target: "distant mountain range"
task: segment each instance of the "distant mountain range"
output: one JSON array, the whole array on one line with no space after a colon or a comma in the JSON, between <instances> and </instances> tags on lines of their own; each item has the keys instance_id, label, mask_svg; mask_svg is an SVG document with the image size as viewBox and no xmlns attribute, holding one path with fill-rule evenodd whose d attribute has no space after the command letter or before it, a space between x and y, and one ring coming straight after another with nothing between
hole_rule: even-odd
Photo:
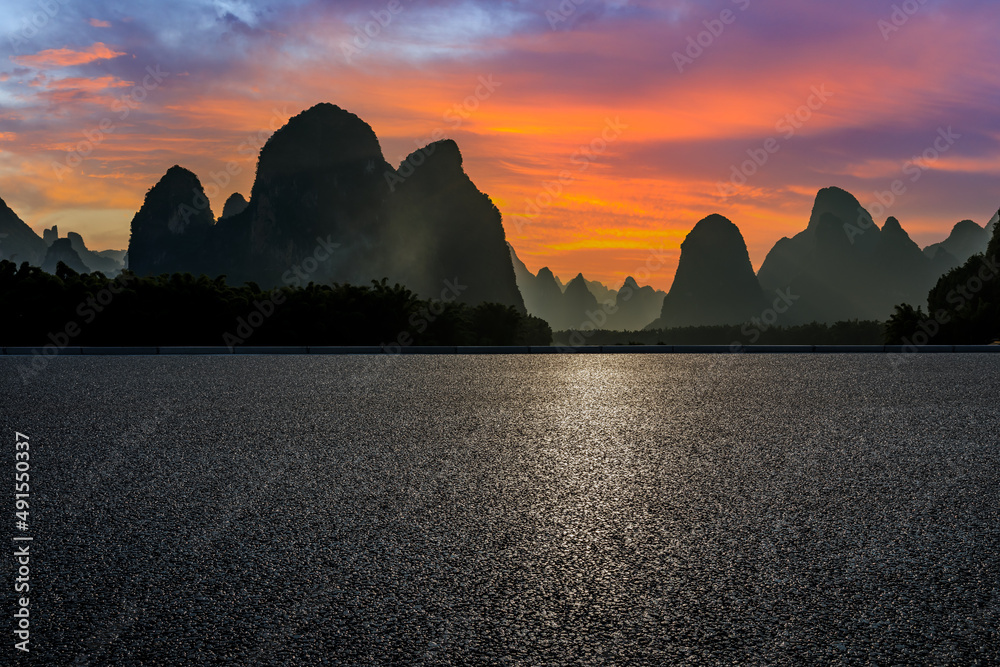
<instances>
[{"instance_id":1,"label":"distant mountain range","mask_svg":"<svg viewBox=\"0 0 1000 667\"><path fill-rule=\"evenodd\" d=\"M54 226L40 237L0 199L0 259L31 263L53 273L59 262L78 272L118 273L126 266L139 275L182 273L226 275L231 283L255 282L263 287L330 282L364 283L383 277L405 285L423 297L451 299L474 305L485 301L504 304L545 319L555 330L589 328L629 330L743 323L761 316L786 325L854 319L885 320L899 302L922 303L941 275L986 249L997 221L995 216L985 227L967 219L956 224L946 240L920 249L892 216L880 228L852 194L833 186L819 191L805 230L776 243L755 275L739 227L720 215L710 215L696 224L685 239L672 287L666 294L627 277L617 290L579 275L565 284L546 267L532 274L506 241L499 211L465 174L458 146L449 140L432 143L411 154L396 168L386 162L372 128L355 115L331 104L319 104L290 119L262 148L249 200L233 192L216 219L199 177L180 166L171 167L149 191L133 219L128 251L90 251L79 234L71 232L62 239Z\"/></svg>"},{"instance_id":2,"label":"distant mountain range","mask_svg":"<svg viewBox=\"0 0 1000 667\"><path fill-rule=\"evenodd\" d=\"M58 262L62 261L78 272L100 271L108 276L114 276L124 268L126 251L111 250L95 252L88 249L81 235L72 231L64 238L60 238L57 227L45 229L41 238L9 208L4 201L0 198L0 260L6 259L19 264L25 262L53 273Z\"/></svg>"},{"instance_id":3,"label":"distant mountain range","mask_svg":"<svg viewBox=\"0 0 1000 667\"><path fill-rule=\"evenodd\" d=\"M790 239L782 238L769 252L756 276L767 298L781 290L790 290L796 301L780 319L785 323L863 319L884 320L897 303L923 299L941 274L951 266L954 259L942 251L936 260L928 258L909 237L895 218L890 217L880 229L854 196L840 188L825 188L818 193L806 229Z\"/></svg>"},{"instance_id":4,"label":"distant mountain range","mask_svg":"<svg viewBox=\"0 0 1000 667\"><path fill-rule=\"evenodd\" d=\"M598 281L587 281L581 273L564 286L548 267L541 268L537 274L532 274L517 256L514 247L509 247L518 287L523 295L527 312L546 320L554 330L577 329L587 325L602 329L623 330L639 330L658 316L665 293L648 286L640 287L632 277L627 277L618 290L610 289Z\"/></svg>"},{"instance_id":5,"label":"distant mountain range","mask_svg":"<svg viewBox=\"0 0 1000 667\"><path fill-rule=\"evenodd\" d=\"M721 324L735 324L755 320L786 326L815 322L828 323L855 319L885 321L898 303L921 303L943 274L965 263L970 256L985 252L997 223L997 215L984 228L969 220L957 223L948 239L921 250L910 238L895 217L889 217L881 229L853 195L839 188L831 187L818 192L806 229L793 237L778 240L754 277L743 240L736 226L721 216L711 216L699 222L684 241L675 280L663 304L661 317L648 325L648 329Z\"/></svg>"}]
</instances>

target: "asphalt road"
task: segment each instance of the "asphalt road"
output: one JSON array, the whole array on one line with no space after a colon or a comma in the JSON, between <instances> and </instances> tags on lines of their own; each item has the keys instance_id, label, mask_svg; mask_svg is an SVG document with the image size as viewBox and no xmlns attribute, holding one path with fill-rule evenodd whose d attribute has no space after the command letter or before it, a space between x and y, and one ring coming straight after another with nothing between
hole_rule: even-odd
<instances>
[{"instance_id":1,"label":"asphalt road","mask_svg":"<svg viewBox=\"0 0 1000 667\"><path fill-rule=\"evenodd\" d=\"M316 664L802 664L987 664L1000 662L1000 356L944 355L672 355L328 357L60 357L25 382L16 368L26 359L0 358L0 468L8 481L14 474L15 430L30 436L31 508L31 632L30 655L14 650L14 593L5 595L4 653L27 665ZM15 536L12 483L5 485L8 536ZM18 566L7 557L8 592Z\"/></svg>"}]
</instances>

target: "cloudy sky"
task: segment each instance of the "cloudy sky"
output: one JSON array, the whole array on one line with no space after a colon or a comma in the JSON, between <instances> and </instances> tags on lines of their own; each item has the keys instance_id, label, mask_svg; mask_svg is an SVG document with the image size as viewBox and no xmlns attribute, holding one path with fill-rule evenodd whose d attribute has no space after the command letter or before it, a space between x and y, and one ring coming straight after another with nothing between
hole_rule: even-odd
<instances>
[{"instance_id":1,"label":"cloudy sky","mask_svg":"<svg viewBox=\"0 0 1000 667\"><path fill-rule=\"evenodd\" d=\"M652 264L648 283L669 288L682 238L699 219L717 211L741 227L756 268L776 240L804 228L817 189L833 184L843 187L874 208L878 222L895 215L921 246L941 239L961 218L986 223L1000 203L1000 45L1000 4L992 0L662 0L470 0L462 3L427 0L290 0L254 3L237 0L175 0L157 3L91 0L0 0L0 137L0 196L36 231L58 223L61 232L80 231L94 248L125 247L131 218L148 190L173 163L183 165L219 188L211 204L217 216L229 192L250 192L259 145L289 117L319 102L330 102L356 113L374 128L388 161L395 164L437 134L457 140L469 175L503 212L507 236L532 271L546 265L568 280L579 271L615 285ZM659 268L653 254L669 257Z\"/></svg>"}]
</instances>

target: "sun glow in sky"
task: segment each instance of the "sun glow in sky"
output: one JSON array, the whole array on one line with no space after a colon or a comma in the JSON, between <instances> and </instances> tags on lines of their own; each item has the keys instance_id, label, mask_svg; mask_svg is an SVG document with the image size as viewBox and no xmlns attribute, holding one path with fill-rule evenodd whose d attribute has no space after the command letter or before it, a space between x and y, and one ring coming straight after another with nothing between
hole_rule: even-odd
<instances>
[{"instance_id":1,"label":"sun glow in sky","mask_svg":"<svg viewBox=\"0 0 1000 667\"><path fill-rule=\"evenodd\" d=\"M816 190L833 184L849 190L868 206L900 180L906 191L887 204L880 220L893 214L921 246L940 240L964 217L985 224L997 207L1000 169L1000 70L996 38L1000 5L992 0L941 0L806 2L798 0L625 1L571 0L361 1L278 0L265 5L237 0L176 0L165 4L99 0L2 1L0 25L8 57L0 61L0 195L36 232L57 223L61 232L79 231L95 249L126 247L129 223L148 189L175 163L189 168L220 191L211 201L216 216L233 190L249 196L260 146L287 118L319 102L331 102L355 113L374 127L388 162L396 164L439 131L459 143L468 175L502 210L508 239L533 272L546 265L566 280L579 272L617 288L626 275L649 273L648 283L669 289L683 237L697 221L711 213L725 214L741 228L757 267L776 240L804 229Z\"/></svg>"}]
</instances>

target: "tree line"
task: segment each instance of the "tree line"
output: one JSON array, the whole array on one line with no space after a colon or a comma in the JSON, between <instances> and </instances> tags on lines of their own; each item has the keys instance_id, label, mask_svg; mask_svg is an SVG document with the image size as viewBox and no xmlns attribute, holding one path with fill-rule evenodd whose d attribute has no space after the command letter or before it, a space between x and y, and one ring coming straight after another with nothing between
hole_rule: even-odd
<instances>
[{"instance_id":1,"label":"tree line","mask_svg":"<svg viewBox=\"0 0 1000 667\"><path fill-rule=\"evenodd\" d=\"M985 254L974 255L963 264L942 276L928 295L927 312L920 306L916 308L909 304L898 305L886 325L886 338L889 343L911 345L942 344L989 344L1000 339L1000 224L998 224Z\"/></svg>"},{"instance_id":2,"label":"tree line","mask_svg":"<svg viewBox=\"0 0 1000 667\"><path fill-rule=\"evenodd\" d=\"M19 266L7 260L0 262L0 311L4 314L0 330L0 346L156 346L385 345L401 347L411 345L549 345L553 332L545 321L519 312L513 307L492 303L472 306L455 301L421 299L405 286L374 280L371 285L319 284L264 290L253 282L238 286L228 285L225 276L211 278L187 273L142 277L128 271L112 279L98 272L82 275L60 262L54 275L25 263Z\"/></svg>"}]
</instances>

